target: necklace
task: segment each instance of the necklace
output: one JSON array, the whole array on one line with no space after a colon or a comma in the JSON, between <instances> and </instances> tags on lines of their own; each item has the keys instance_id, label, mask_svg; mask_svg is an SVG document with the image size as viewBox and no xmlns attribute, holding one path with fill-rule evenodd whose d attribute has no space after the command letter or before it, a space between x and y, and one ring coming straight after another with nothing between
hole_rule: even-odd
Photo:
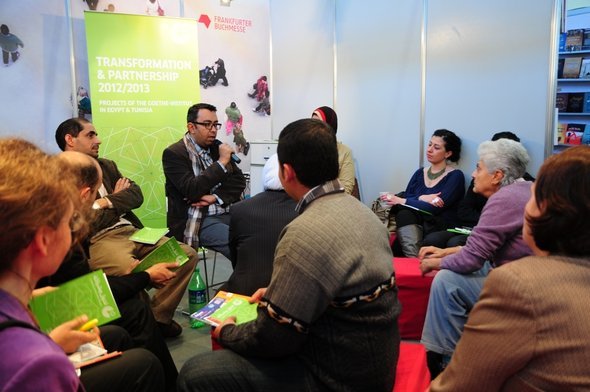
<instances>
[{"instance_id":1,"label":"necklace","mask_svg":"<svg viewBox=\"0 0 590 392\"><path fill-rule=\"evenodd\" d=\"M427 175L428 179L432 181L435 180L445 173L445 171L446 167L436 173L432 173L432 167L433 166L429 167L427 171Z\"/></svg>"}]
</instances>

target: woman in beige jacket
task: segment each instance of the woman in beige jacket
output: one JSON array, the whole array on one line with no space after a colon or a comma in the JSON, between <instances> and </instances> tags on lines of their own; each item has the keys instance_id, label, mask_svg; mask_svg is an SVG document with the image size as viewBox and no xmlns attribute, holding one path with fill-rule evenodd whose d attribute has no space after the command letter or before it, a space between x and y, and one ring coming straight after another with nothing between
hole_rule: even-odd
<instances>
[{"instance_id":1,"label":"woman in beige jacket","mask_svg":"<svg viewBox=\"0 0 590 392\"><path fill-rule=\"evenodd\" d=\"M577 146L549 158L541 168L525 211L523 235L535 255L502 266L492 271L486 281L479 300L470 315L461 338L449 365L431 385L431 391L573 391L590 390L590 342L588 335L590 323L590 146Z\"/></svg>"}]
</instances>

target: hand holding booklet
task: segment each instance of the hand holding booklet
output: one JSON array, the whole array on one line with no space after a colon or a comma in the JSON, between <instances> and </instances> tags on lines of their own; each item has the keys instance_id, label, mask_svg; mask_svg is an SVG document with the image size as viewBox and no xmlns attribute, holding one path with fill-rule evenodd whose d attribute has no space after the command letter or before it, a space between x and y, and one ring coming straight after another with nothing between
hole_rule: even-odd
<instances>
[{"instance_id":1,"label":"hand holding booklet","mask_svg":"<svg viewBox=\"0 0 590 392\"><path fill-rule=\"evenodd\" d=\"M190 315L191 318L199 320L215 327L222 323L226 319L231 316L236 317L236 324L242 324L256 319L257 315L257 303L250 303L250 297L220 290L212 300L200 310Z\"/></svg>"},{"instance_id":2,"label":"hand holding booklet","mask_svg":"<svg viewBox=\"0 0 590 392\"><path fill-rule=\"evenodd\" d=\"M158 263L163 263L178 262L180 267L190 259L182 249L177 241L174 237L170 237L166 242L159 246L142 259L140 263L134 268L133 272L140 272L145 270Z\"/></svg>"}]
</instances>

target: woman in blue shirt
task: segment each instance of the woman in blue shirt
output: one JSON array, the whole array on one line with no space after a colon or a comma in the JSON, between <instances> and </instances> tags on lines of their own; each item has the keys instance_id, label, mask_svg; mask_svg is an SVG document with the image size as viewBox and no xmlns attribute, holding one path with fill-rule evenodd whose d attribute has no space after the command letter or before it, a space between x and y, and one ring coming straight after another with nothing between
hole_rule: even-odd
<instances>
[{"instance_id":1,"label":"woman in blue shirt","mask_svg":"<svg viewBox=\"0 0 590 392\"><path fill-rule=\"evenodd\" d=\"M426 154L429 166L418 169L411 178L404 192L397 195L387 194L380 197L392 207L390 214L395 214L397 229L397 235L393 246L394 256L417 257L424 235L434 231L443 230L456 225L456 209L465 191L465 182L463 172L452 165L460 160L461 140L454 132L444 129L439 129L434 132L427 147Z\"/></svg>"}]
</instances>

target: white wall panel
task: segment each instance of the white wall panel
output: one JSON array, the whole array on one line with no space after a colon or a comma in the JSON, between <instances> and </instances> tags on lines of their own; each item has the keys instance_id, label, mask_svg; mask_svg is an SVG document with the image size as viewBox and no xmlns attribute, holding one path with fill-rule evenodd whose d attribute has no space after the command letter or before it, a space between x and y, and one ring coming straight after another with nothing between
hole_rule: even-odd
<instances>
[{"instance_id":1,"label":"white wall panel","mask_svg":"<svg viewBox=\"0 0 590 392\"><path fill-rule=\"evenodd\" d=\"M422 1L373 1L337 0L337 110L339 117L338 137L352 149L357 166L357 173L361 186L361 195L364 202L369 203L377 197L380 191L402 191L411 175L418 167L420 152L419 148L420 134L420 33L422 9Z\"/></svg>"},{"instance_id":2,"label":"white wall panel","mask_svg":"<svg viewBox=\"0 0 590 392\"><path fill-rule=\"evenodd\" d=\"M270 1L271 26L272 66L271 94L273 138L278 138L281 130L289 123L300 118L309 117L316 107L333 104L334 70L333 42L334 20L334 0L299 0L297 1Z\"/></svg>"},{"instance_id":3,"label":"white wall panel","mask_svg":"<svg viewBox=\"0 0 590 392\"><path fill-rule=\"evenodd\" d=\"M518 134L531 156L529 171L535 174L543 160L547 122L546 116L548 97L548 83L550 72L551 46L551 21L554 0L500 0L484 2L467 0L428 0L428 9L425 130L425 143L429 140L432 131L438 128L447 128L457 133L463 139L464 151L460 166L468 177L472 171L477 159L476 148L483 140L489 140L493 133L504 130L510 130Z\"/></svg>"}]
</instances>

